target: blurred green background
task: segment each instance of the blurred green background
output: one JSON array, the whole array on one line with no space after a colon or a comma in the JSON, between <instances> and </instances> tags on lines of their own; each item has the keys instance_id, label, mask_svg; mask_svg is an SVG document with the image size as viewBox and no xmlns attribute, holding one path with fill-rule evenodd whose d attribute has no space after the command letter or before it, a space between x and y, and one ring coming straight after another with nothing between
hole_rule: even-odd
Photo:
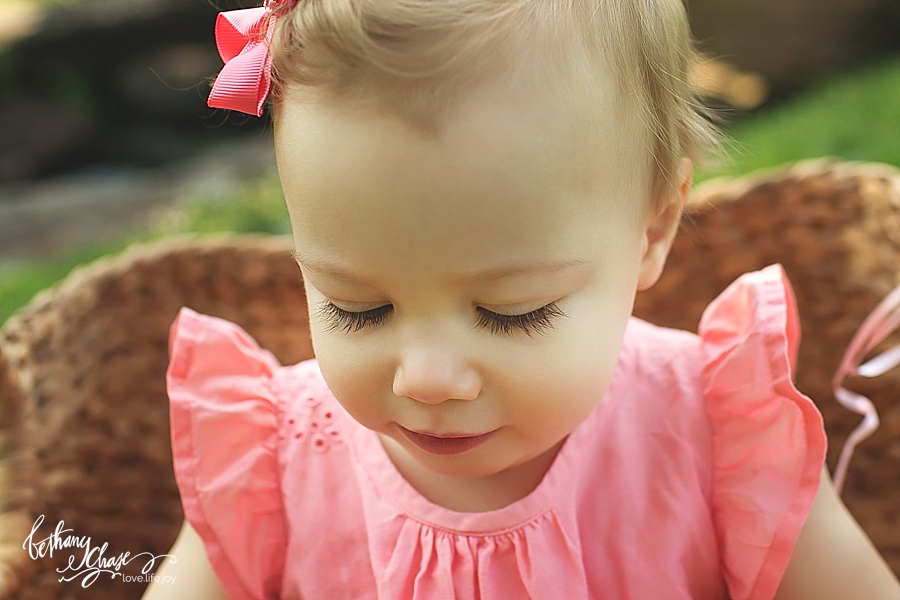
<instances>
[{"instance_id":1,"label":"blurred green background","mask_svg":"<svg viewBox=\"0 0 900 600\"><path fill-rule=\"evenodd\" d=\"M211 35L215 10L203 0L125 0L117 14L109 0L0 0L0 71L0 232L6 226L7 245L0 244L0 323L42 289L64 277L73 267L138 242L181 233L236 232L290 233L272 158L265 150L270 138L266 120L236 118L206 109L202 99L218 66ZM724 3L695 0L687 4L701 48L714 60L699 76L728 136L726 159L696 175L697 182L716 177L731 177L805 158L826 157L900 164L900 3L865 0L848 8L845 2L808 1ZM70 181L103 181L107 173L139 182L145 171L157 174L147 185L164 191L146 196L154 210L119 208L135 214L109 233L83 236L67 244L36 243L34 251L19 251L27 244L10 236L33 215L28 209L31 187L55 181L63 191ZM240 157L197 162L212 142L236 148L249 139L246 151L259 158L259 165L230 180L221 173L231 165L247 163ZM188 171L208 169L210 162L217 166L206 179ZM218 3L223 9L242 5L238 0ZM107 214L112 208L89 207L83 210ZM111 60L108 48L125 48ZM191 183L167 188L174 180ZM735 5L729 15L723 5ZM805 19L802 30L795 20Z\"/></svg>"}]
</instances>

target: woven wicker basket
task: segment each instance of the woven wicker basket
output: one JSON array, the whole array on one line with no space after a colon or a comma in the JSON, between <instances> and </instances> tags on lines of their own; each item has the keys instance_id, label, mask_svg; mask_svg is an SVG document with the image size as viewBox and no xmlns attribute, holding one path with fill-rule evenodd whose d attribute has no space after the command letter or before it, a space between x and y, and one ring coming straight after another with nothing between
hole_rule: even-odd
<instances>
[{"instance_id":1,"label":"woven wicker basket","mask_svg":"<svg viewBox=\"0 0 900 600\"><path fill-rule=\"evenodd\" d=\"M289 255L289 239L260 237L171 240L137 248L73 272L64 282L38 296L0 329L0 438L3 459L0 478L0 598L43 599L71 598L114 599L139 598L145 586L102 575L89 587L57 581L71 550L33 561L21 547L38 515L45 515L44 536L62 519L73 535L90 536L95 544L109 543L107 558L122 552L164 554L174 540L182 515L172 475L164 381L169 327L181 305L238 322L286 365L311 356L305 298L298 270ZM888 167L820 162L700 189L660 284L638 297L637 314L658 323L694 329L704 306L740 273L781 261L795 285L805 333L798 373L799 386L822 407L832 444L829 459L858 418L833 403L829 380L849 339L868 312L900 280L900 172ZM891 392L900 389L900 372L855 386L874 400L883 418L882 429L857 452L847 483L845 499L895 570L900 572L900 403ZM144 561L137 559L122 571L137 575Z\"/></svg>"},{"instance_id":2,"label":"woven wicker basket","mask_svg":"<svg viewBox=\"0 0 900 600\"><path fill-rule=\"evenodd\" d=\"M21 547L38 515L45 515L44 536L62 519L74 535L90 535L94 544L110 543L104 557L116 557L120 552L165 554L176 535L183 516L172 472L165 387L168 330L181 305L238 322L287 365L312 356L303 288L299 270L289 254L290 239L257 237L175 240L132 249L119 257L103 260L73 272L63 283L41 294L5 324L0 335L0 392L4 459L0 521L0 598L42 599L59 598L123 599L140 597L145 586L103 574L85 590L78 581L60 583L56 568L64 568L70 554L80 561L81 552L64 551L50 560L31 561ZM145 560L135 560L122 572L138 576Z\"/></svg>"}]
</instances>

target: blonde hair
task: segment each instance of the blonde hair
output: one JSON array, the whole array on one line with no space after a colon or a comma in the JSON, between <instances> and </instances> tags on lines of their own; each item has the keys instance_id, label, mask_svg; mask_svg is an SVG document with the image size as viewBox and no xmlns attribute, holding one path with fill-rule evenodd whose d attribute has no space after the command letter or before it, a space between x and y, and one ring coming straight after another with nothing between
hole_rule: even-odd
<instances>
[{"instance_id":1,"label":"blonde hair","mask_svg":"<svg viewBox=\"0 0 900 600\"><path fill-rule=\"evenodd\" d=\"M686 157L697 163L708 150L716 146L716 131L707 119L687 76L691 67L697 60L682 0L301 0L279 20L272 45L276 99L292 84L315 87L332 97L383 103L415 122L432 123L457 96L524 53L548 63L565 64L567 58L582 56L613 68L621 95L639 111L655 165L653 189L667 182L675 185L679 159Z\"/></svg>"}]
</instances>

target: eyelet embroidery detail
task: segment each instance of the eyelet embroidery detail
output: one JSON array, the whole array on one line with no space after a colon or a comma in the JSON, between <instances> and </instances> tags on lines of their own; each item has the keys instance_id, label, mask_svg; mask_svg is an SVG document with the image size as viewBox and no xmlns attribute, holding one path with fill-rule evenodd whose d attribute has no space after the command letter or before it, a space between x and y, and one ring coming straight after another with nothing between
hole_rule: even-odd
<instances>
[{"instance_id":1,"label":"eyelet embroidery detail","mask_svg":"<svg viewBox=\"0 0 900 600\"><path fill-rule=\"evenodd\" d=\"M326 452L335 444L343 443L342 436L336 422L336 416L333 410L322 405L322 397L313 391L305 391L292 399L288 385L285 396L285 408L293 414L286 421L284 434L279 434L279 439L283 440L289 437L296 443L303 443L310 444L315 451ZM312 381L313 373L306 373L289 381L295 385L302 384L304 388L311 385L318 387Z\"/></svg>"},{"instance_id":2,"label":"eyelet embroidery detail","mask_svg":"<svg viewBox=\"0 0 900 600\"><path fill-rule=\"evenodd\" d=\"M309 393L302 394L302 401L305 405L310 407L314 407L318 406L322 401L314 395Z\"/></svg>"}]
</instances>

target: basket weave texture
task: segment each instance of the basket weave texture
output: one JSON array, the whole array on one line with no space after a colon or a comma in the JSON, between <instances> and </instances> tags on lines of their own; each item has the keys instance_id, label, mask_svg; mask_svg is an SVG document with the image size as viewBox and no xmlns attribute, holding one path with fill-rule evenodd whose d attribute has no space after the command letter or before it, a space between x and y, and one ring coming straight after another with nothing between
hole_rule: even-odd
<instances>
[{"instance_id":1,"label":"basket weave texture","mask_svg":"<svg viewBox=\"0 0 900 600\"><path fill-rule=\"evenodd\" d=\"M181 305L231 320L243 326L286 365L312 356L305 298L300 272L290 255L289 238L230 237L202 240L174 240L131 249L122 256L101 261L75 271L58 286L41 294L5 324L0 335L0 392L4 457L0 521L0 598L43 599L69 598L114 599L139 598L145 585L102 574L87 589L80 586L81 580L60 583L57 570L74 554L78 563L84 552L58 551L52 559L32 561L21 548L38 515L47 516L41 530L48 535L60 519L79 536L90 535L94 545L109 544L105 557L114 557L123 552L165 554L174 540L183 517L172 471L165 378L168 359L168 331ZM138 576L145 560L136 559L122 573Z\"/></svg>"},{"instance_id":2,"label":"basket weave texture","mask_svg":"<svg viewBox=\"0 0 900 600\"><path fill-rule=\"evenodd\" d=\"M62 519L75 535L90 536L96 544L108 543L107 557L123 552L165 554L174 539L183 518L172 472L165 382L168 330L181 305L235 321L287 365L312 356L304 290L286 238L246 236L171 240L133 248L122 255L76 270L62 283L39 295L0 330L0 599L139 598L145 586L102 575L87 588L57 581L71 551L32 561L21 547L38 515L46 515L45 532ZM780 261L794 284L804 331L797 374L798 386L822 408L831 442L828 459L833 466L840 445L859 418L834 403L829 381L849 340L869 311L900 281L900 172L890 167L820 161L698 189L661 281L652 290L638 294L636 314L655 323L695 330L703 307L741 273ZM883 420L878 432L858 449L848 476L844 499L895 570L900 570L900 373L894 371L872 381L851 381L850 386L873 399ZM140 574L139 559L122 570L129 574Z\"/></svg>"}]
</instances>

